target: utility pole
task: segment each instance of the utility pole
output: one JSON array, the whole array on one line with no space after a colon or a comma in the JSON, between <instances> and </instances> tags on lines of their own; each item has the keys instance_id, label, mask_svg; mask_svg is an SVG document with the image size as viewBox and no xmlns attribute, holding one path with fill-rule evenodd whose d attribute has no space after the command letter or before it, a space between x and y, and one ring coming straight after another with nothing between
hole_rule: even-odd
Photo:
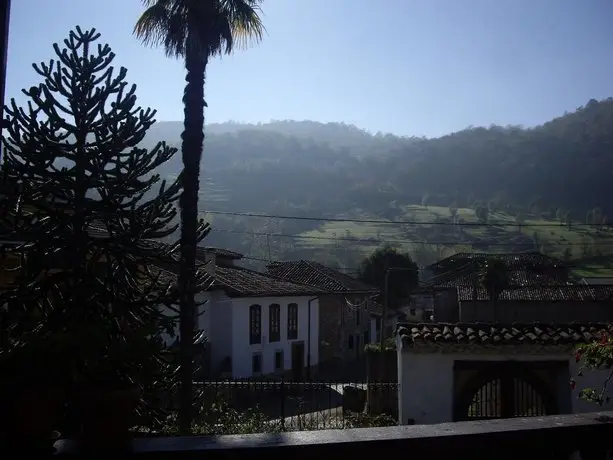
<instances>
[{"instance_id":1,"label":"utility pole","mask_svg":"<svg viewBox=\"0 0 613 460\"><path fill-rule=\"evenodd\" d=\"M387 313L389 306L389 276L392 271L410 271L414 269L406 267L390 267L386 269L384 281L384 292L383 315L381 323L380 345L380 349L383 350L383 346L385 338L384 336L385 328L385 321Z\"/></svg>"},{"instance_id":2,"label":"utility pole","mask_svg":"<svg viewBox=\"0 0 613 460\"><path fill-rule=\"evenodd\" d=\"M0 12L0 33L2 41L2 45L0 49L0 135L4 125L3 110L5 103L6 74L7 66L8 43L10 16L10 10L11 0L4 0L4 5Z\"/></svg>"}]
</instances>

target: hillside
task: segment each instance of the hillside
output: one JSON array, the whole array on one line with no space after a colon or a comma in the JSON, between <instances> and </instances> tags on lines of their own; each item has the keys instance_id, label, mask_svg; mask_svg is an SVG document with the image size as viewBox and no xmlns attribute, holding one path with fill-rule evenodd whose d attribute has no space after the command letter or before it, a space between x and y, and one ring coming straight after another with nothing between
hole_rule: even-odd
<instances>
[{"instance_id":1,"label":"hillside","mask_svg":"<svg viewBox=\"0 0 613 460\"><path fill-rule=\"evenodd\" d=\"M409 206L425 204L431 209L447 209L451 203L467 212L486 204L493 210L490 225L498 218L508 230L518 213L525 219L540 222L547 218L554 223L562 217L576 224L585 223L588 211L593 218L595 207L600 224L613 213L611 173L613 169L613 98L599 102L592 100L587 105L535 128L507 127L472 128L435 139L402 138L391 135L373 135L348 124L284 121L253 125L230 123L207 126L207 136L202 167L203 175L202 210L240 211L295 216L406 219ZM247 233L295 234L316 231L327 235L329 225L321 222L278 220L214 216L214 227L230 230L236 233L213 233L211 242L267 257L270 237ZM338 239L340 234L361 232L345 224L333 232L334 251L327 247L324 255L343 265L353 265L359 258L348 246L356 246ZM153 127L143 144L149 145L160 139L179 146L181 122L159 122ZM277 239L270 245L275 257L300 256L302 247L317 248L312 244L300 243L294 238ZM511 235L496 236L496 247L503 251L544 245L532 242L534 230L518 244L515 230ZM454 251L454 244L464 241L456 234L434 245L421 238L430 247L437 246L435 253ZM162 175L174 175L181 169L178 155L172 164L165 165ZM574 250L589 243L584 238L570 245L573 259L584 257L584 252ZM545 239L550 251L561 252L563 246ZM600 241L598 253L607 253L608 245ZM404 231L404 240L415 240L414 234ZM488 248L488 239L478 242L479 249ZM376 235L363 231L371 240L381 240ZM442 233L440 225L429 235ZM393 226L398 233L400 226Z\"/></svg>"}]
</instances>

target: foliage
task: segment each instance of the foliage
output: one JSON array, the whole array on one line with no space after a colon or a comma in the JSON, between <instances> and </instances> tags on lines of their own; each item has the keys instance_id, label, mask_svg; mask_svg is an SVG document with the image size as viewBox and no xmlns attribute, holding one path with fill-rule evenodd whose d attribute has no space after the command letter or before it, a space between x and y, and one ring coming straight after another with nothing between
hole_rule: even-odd
<instances>
[{"instance_id":1,"label":"foliage","mask_svg":"<svg viewBox=\"0 0 613 460\"><path fill-rule=\"evenodd\" d=\"M359 278L363 281L371 285L379 288L383 296L389 295L389 299L388 305L393 308L397 307L401 300L408 298L413 288L417 287L418 281L418 267L412 259L409 254L400 252L391 246L386 246L377 250L362 262L359 274ZM388 277L388 288L386 293L385 284L386 273Z\"/></svg>"},{"instance_id":2,"label":"foliage","mask_svg":"<svg viewBox=\"0 0 613 460\"><path fill-rule=\"evenodd\" d=\"M579 346L575 352L575 362L582 363L577 377L582 377L585 370L610 370L609 375L600 389L590 388L582 388L579 393L579 397L585 400L593 402L601 406L609 402L611 398L608 394L608 386L613 376L613 338L603 330L600 340ZM576 388L576 379L571 379L570 383L573 390Z\"/></svg>"},{"instance_id":3,"label":"foliage","mask_svg":"<svg viewBox=\"0 0 613 460\"><path fill-rule=\"evenodd\" d=\"M222 398L218 398L211 404L203 404L198 408L192 430L195 435L217 435L267 433L274 433L294 431L306 431L328 429L366 428L373 427L396 426L397 422L393 417L383 414L349 413L324 417L320 414L309 413L296 415L283 421L277 419L271 420L256 406L252 408L241 410L233 407ZM179 434L176 415L171 415L167 419L161 434L170 435L175 435Z\"/></svg>"},{"instance_id":4,"label":"foliage","mask_svg":"<svg viewBox=\"0 0 613 460\"><path fill-rule=\"evenodd\" d=\"M20 260L15 280L1 293L3 334L2 357L6 359L40 341L48 345L44 357L59 366L56 374L62 374L76 387L137 385L147 397L155 394L162 385L170 384L171 375L160 333L173 331L174 315L159 310L165 304L170 310L178 298L174 278L151 265L153 260L173 260L177 245L161 246L155 242L175 231L176 204L181 190L181 177L169 186L154 172L177 151L159 142L150 150L137 147L154 121L155 111L136 106L135 86L128 86L125 67L115 71L112 66L114 55L109 46L96 43L100 36L95 30L83 31L77 27L64 42L64 49L54 43L56 59L33 67L43 81L23 93L30 98L27 108L18 107L14 99L6 109L4 179L10 186L2 205L11 239L19 243L4 250ZM199 285L205 281L203 274L198 280Z\"/></svg>"},{"instance_id":5,"label":"foliage","mask_svg":"<svg viewBox=\"0 0 613 460\"><path fill-rule=\"evenodd\" d=\"M369 428L380 427L395 426L399 423L392 416L384 414L373 415L362 413L356 413L350 415L346 418L347 428Z\"/></svg>"},{"instance_id":6,"label":"foliage","mask_svg":"<svg viewBox=\"0 0 613 460\"><path fill-rule=\"evenodd\" d=\"M389 337L385 339L383 344L377 343L369 344L365 345L364 349L368 352L395 351L397 346L396 341L394 337Z\"/></svg>"},{"instance_id":7,"label":"foliage","mask_svg":"<svg viewBox=\"0 0 613 460\"><path fill-rule=\"evenodd\" d=\"M145 44L162 47L169 57L185 58L190 51L190 47L196 46L199 53L211 56L231 53L236 45L244 46L253 41L257 42L261 40L265 30L259 14L261 0L212 0L192 2L185 0L143 0L146 9L136 24L134 32Z\"/></svg>"}]
</instances>

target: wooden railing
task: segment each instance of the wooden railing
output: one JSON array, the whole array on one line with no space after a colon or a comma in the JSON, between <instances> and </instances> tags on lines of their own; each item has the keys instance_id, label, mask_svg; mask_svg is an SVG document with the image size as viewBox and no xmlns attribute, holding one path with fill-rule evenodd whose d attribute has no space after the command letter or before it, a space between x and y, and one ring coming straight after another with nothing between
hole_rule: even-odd
<instances>
[{"instance_id":1,"label":"wooden railing","mask_svg":"<svg viewBox=\"0 0 613 460\"><path fill-rule=\"evenodd\" d=\"M605 460L609 449L613 449L613 411L583 414L494 420L488 421L467 422L375 428L220 436L216 437L167 437L135 439L128 451L120 454L147 455L177 459L183 458L220 459L259 459L265 456L277 455L287 459L335 459L346 460L370 457L376 460L386 460L394 458L409 459L508 459L521 460L530 458L541 459L561 459L576 455L585 460ZM81 453L76 442L61 440L56 445L58 457Z\"/></svg>"}]
</instances>

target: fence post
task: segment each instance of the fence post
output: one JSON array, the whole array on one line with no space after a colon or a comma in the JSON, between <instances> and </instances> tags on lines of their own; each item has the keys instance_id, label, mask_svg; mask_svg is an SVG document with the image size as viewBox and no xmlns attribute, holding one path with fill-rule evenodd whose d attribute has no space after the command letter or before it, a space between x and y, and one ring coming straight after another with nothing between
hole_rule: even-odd
<instances>
[{"instance_id":1,"label":"fence post","mask_svg":"<svg viewBox=\"0 0 613 460\"><path fill-rule=\"evenodd\" d=\"M281 425L281 431L285 431L285 383L284 376L281 377L280 388L280 401L281 407L280 405Z\"/></svg>"}]
</instances>

